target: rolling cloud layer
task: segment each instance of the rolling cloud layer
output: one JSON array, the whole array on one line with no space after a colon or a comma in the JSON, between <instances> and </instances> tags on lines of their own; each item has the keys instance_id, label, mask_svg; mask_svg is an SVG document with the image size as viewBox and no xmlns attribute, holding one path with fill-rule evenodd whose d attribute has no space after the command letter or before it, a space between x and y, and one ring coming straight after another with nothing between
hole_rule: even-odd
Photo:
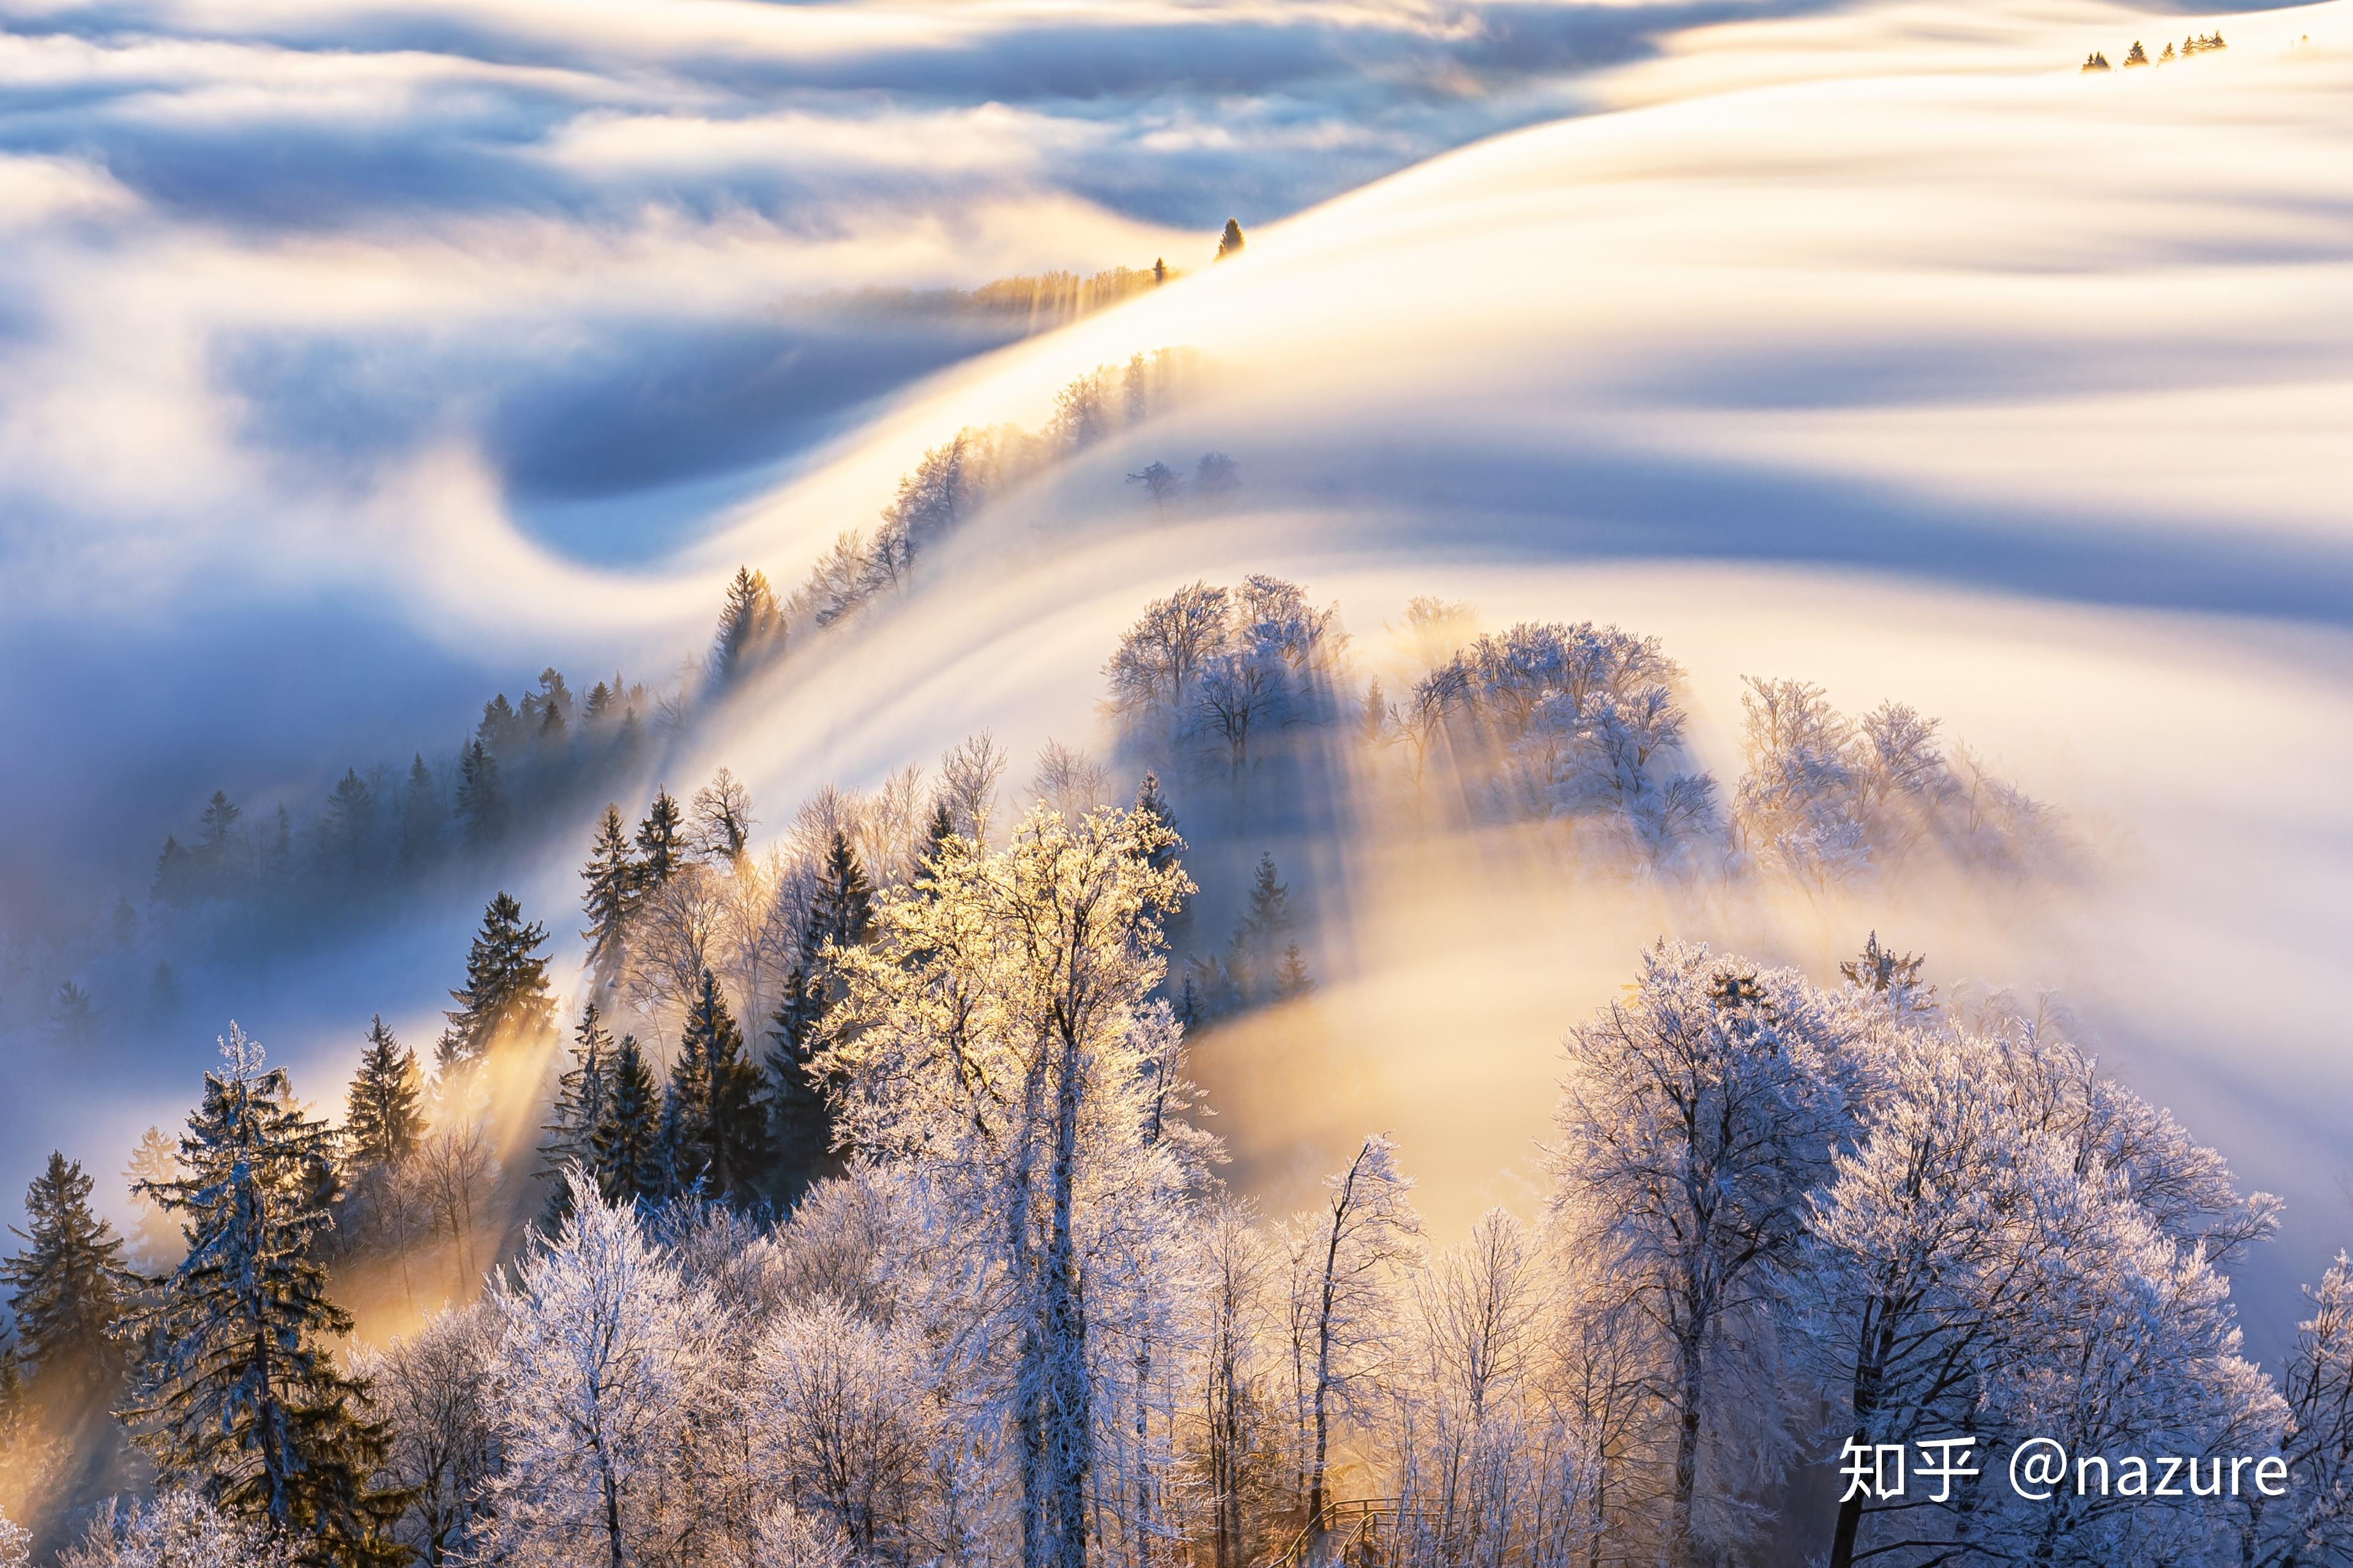
<instances>
[{"instance_id":1,"label":"rolling cloud layer","mask_svg":"<svg viewBox=\"0 0 2353 1568\"><path fill-rule=\"evenodd\" d=\"M2295 1205L2273 1290L2334 1244L2352 1088L2341 1049L2353 580L2340 496L2353 300L2353 9L2346 2L2216 19L2072 2L1836 6L1450 5L789 7L746 5L0 5L0 522L13 767L5 923L91 920L216 784L246 799L312 798L343 765L448 745L474 703L547 664L655 674L702 642L724 574L747 560L788 582L843 528L865 524L922 448L963 425L1038 421L1071 376L1166 343L1196 345L1213 372L1198 400L1053 475L956 541L900 608L777 676L678 747L674 784L730 764L775 816L828 780L862 784L985 726L1013 746L1091 740L1102 657L1144 601L1195 576L1279 571L1332 600L1367 644L1415 593L1469 598L1489 620L1610 618L1661 636L1692 670L1701 750L1727 761L1740 674L1820 679L1849 710L1894 697L1938 713L2100 838L2109 874L2078 901L2009 928L1907 910L1943 972L2066 987L2136 1079ZM1509 1191L1496 1150L1538 1130L1559 1030L1617 984L1644 931L1504 876L1461 897L1529 935L1500 956L1391 899L1340 935L1368 961L1323 1000L1370 1067L1337 1103L1231 1110L1223 1129L1261 1164L1384 1116L1461 1203ZM341 1062L367 1011L426 1019L460 949L469 888L445 912L259 989L238 1015L298 1058ZM921 290L1166 257L1195 277L1047 337L947 310ZM1240 510L1159 520L1122 476L1215 447L1243 464ZM2225 25L2233 48L2159 70L2078 79L2082 54ZM1472 1024L1416 1014L1378 955L1479 975ZM43 1146L82 1124L109 1149L185 1096L42 1112ZM549 911L573 901L569 845L519 891ZM1252 228L1240 263L1208 268L1208 237L1230 212ZM1380 868L1340 846L1329 876L1376 887ZM36 1130L0 1110L14 1183ZM1450 1102L1423 1079L1436 1059L1478 1090Z\"/></svg>"}]
</instances>

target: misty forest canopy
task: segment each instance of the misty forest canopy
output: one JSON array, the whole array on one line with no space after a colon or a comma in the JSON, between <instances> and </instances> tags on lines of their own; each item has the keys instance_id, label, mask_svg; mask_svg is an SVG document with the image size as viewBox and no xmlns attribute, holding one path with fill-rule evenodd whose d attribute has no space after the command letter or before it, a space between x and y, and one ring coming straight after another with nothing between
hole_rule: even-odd
<instances>
[{"instance_id":1,"label":"misty forest canopy","mask_svg":"<svg viewBox=\"0 0 2353 1568\"><path fill-rule=\"evenodd\" d=\"M164 846L150 890L6 997L69 1053L131 1031L190 1032L173 970L250 952L290 925L378 921L437 886L487 900L427 1040L394 1026L416 994L351 997L349 1079L301 1089L233 1024L178 1129L152 1128L127 1152L58 1151L26 1194L0 1383L1 1552L69 1564L994 1565L1258 1564L1346 1500L1389 1499L1383 1552L1411 1568L1567 1568L1573 1563L2326 1564L2353 1560L2353 1264L2327 1272L2281 1367L2244 1357L2227 1272L2276 1226L2277 1201L2239 1192L2221 1155L2101 1069L2063 1007L1960 984L1871 931L1851 959L1855 915L1906 897L2011 912L2097 865L2067 823L1899 700L1850 714L1806 680L1752 676L1737 693L1736 771L1719 778L1692 745L1687 674L1655 637L1573 619L1486 626L1472 606L1428 596L1361 641L1302 584L1267 574L1172 585L1104 651L1097 749L1047 741L1027 778L986 732L860 789L827 786L770 821L730 769L674 793L663 776L705 724L822 639L876 635L949 532L1178 401L1201 366L1166 349L1073 381L1043 429L965 429L923 456L870 531L845 532L789 594L747 565L728 584L711 647L669 684L544 673L517 703L499 695L454 753L344 772L311 812L213 796ZM1598 1012L1568 1017L1540 1194L1439 1245L1415 1210L1411 1149L1358 1129L1306 1209L1271 1215L1234 1185L1190 1054L1247 1017L1303 1017L1350 972L1344 892L1295 825L1345 799L1351 842L1441 857L1504 842L1596 900L1640 900L1681 926L1785 913L1822 943L1815 973L1718 945L1662 938ZM2031 1507L1994 1488L1936 1505L1853 1496L1821 1519L1820 1474L1841 1449L1933 1433L2204 1456L2279 1452L2295 1486L2174 1505L2118 1493ZM1141 517L1240 505L1243 466L1219 451L1121 471ZM579 859L577 908L530 909L495 880L558 842ZM121 1169L133 1204L126 1233L104 1216L94 1173Z\"/></svg>"}]
</instances>

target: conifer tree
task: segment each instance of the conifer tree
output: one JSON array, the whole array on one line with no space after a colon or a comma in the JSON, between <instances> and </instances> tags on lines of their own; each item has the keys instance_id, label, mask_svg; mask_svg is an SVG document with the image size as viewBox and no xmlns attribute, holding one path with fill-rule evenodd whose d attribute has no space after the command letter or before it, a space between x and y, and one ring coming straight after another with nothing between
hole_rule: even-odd
<instances>
[{"instance_id":1,"label":"conifer tree","mask_svg":"<svg viewBox=\"0 0 2353 1568\"><path fill-rule=\"evenodd\" d=\"M1277 999L1291 1000L1304 996L1314 990L1314 982L1309 973L1300 945L1294 941L1287 944L1274 978L1274 989Z\"/></svg>"},{"instance_id":2,"label":"conifer tree","mask_svg":"<svg viewBox=\"0 0 2353 1568\"><path fill-rule=\"evenodd\" d=\"M547 982L546 959L538 952L546 936L543 926L524 921L516 899L501 890L487 907L482 925L469 952L465 986L449 994L459 1007L446 1014L457 1037L456 1057L464 1061L480 1060L501 1037L543 1035L553 1028L554 1002Z\"/></svg>"},{"instance_id":3,"label":"conifer tree","mask_svg":"<svg viewBox=\"0 0 2353 1568\"><path fill-rule=\"evenodd\" d=\"M359 777L355 768L350 768L330 794L324 831L332 855L344 869L355 868L364 855L375 819L375 802L366 784Z\"/></svg>"},{"instance_id":4,"label":"conifer tree","mask_svg":"<svg viewBox=\"0 0 2353 1568\"><path fill-rule=\"evenodd\" d=\"M583 898L583 909L592 923L581 935L589 944L588 962L595 986L607 995L617 984L626 958L626 927L634 904L641 869L632 855L625 824L617 805L608 803L599 822L588 862L580 874L587 887Z\"/></svg>"},{"instance_id":5,"label":"conifer tree","mask_svg":"<svg viewBox=\"0 0 2353 1568\"><path fill-rule=\"evenodd\" d=\"M561 1075L543 1148L543 1174L554 1178L551 1216L560 1220L569 1190L561 1173L573 1162L593 1171L596 1165L594 1137L606 1120L612 1093L616 1047L593 1000L584 1007L571 1052L573 1065Z\"/></svg>"},{"instance_id":6,"label":"conifer tree","mask_svg":"<svg viewBox=\"0 0 2353 1568\"><path fill-rule=\"evenodd\" d=\"M687 1010L681 1055L672 1079L672 1096L680 1115L681 1174L687 1185L701 1177L710 1196L728 1200L749 1199L772 1161L762 1076L744 1057L743 1037L713 974L705 969L698 995Z\"/></svg>"},{"instance_id":7,"label":"conifer tree","mask_svg":"<svg viewBox=\"0 0 2353 1568\"><path fill-rule=\"evenodd\" d=\"M745 674L782 631L783 620L768 581L763 574L743 565L731 582L715 637L710 668L713 682L722 689Z\"/></svg>"},{"instance_id":8,"label":"conifer tree","mask_svg":"<svg viewBox=\"0 0 2353 1568\"><path fill-rule=\"evenodd\" d=\"M1256 868L1248 903L1232 933L1227 966L1245 999L1257 1002L1271 989L1278 944L1286 942L1293 925L1287 886L1280 881L1271 853L1262 853Z\"/></svg>"},{"instance_id":9,"label":"conifer tree","mask_svg":"<svg viewBox=\"0 0 2353 1568\"><path fill-rule=\"evenodd\" d=\"M10 1228L30 1246L0 1265L0 1277L10 1288L9 1307L16 1320L19 1349L45 1385L62 1380L83 1387L108 1383L120 1369L119 1356L107 1333L123 1312L135 1280L123 1263L122 1245L111 1224L90 1206L94 1184L79 1164L53 1151L44 1173L29 1184L25 1202L26 1229Z\"/></svg>"},{"instance_id":10,"label":"conifer tree","mask_svg":"<svg viewBox=\"0 0 2353 1568\"><path fill-rule=\"evenodd\" d=\"M637 831L636 843L642 857L638 866L638 887L649 889L663 887L684 863L686 855L683 816L678 801L664 788L659 788Z\"/></svg>"},{"instance_id":11,"label":"conifer tree","mask_svg":"<svg viewBox=\"0 0 2353 1568\"><path fill-rule=\"evenodd\" d=\"M358 1070L349 1087L343 1134L351 1170L355 1184L379 1177L400 1166L414 1154L425 1131L421 1111L422 1077L413 1051L403 1047L378 1014L373 1017Z\"/></svg>"},{"instance_id":12,"label":"conifer tree","mask_svg":"<svg viewBox=\"0 0 2353 1568\"><path fill-rule=\"evenodd\" d=\"M1220 261L1238 256L1244 250L1246 243L1243 232L1237 219L1229 217L1221 234L1215 259Z\"/></svg>"},{"instance_id":13,"label":"conifer tree","mask_svg":"<svg viewBox=\"0 0 2353 1568\"><path fill-rule=\"evenodd\" d=\"M330 1130L300 1111L283 1070L263 1068L260 1049L233 1025L179 1148L184 1176L146 1188L150 1196L182 1217L190 1252L133 1322L148 1345L128 1420L167 1485L196 1486L218 1505L291 1538L307 1563L392 1568L408 1555L388 1535L406 1497L369 1488L385 1453L386 1431L362 1416L365 1388L340 1372L330 1342L350 1331L353 1320L329 1299L318 1241L332 1222L316 1197L330 1164Z\"/></svg>"},{"instance_id":14,"label":"conifer tree","mask_svg":"<svg viewBox=\"0 0 2353 1568\"><path fill-rule=\"evenodd\" d=\"M811 906L808 932L803 944L814 952L828 943L840 949L862 944L871 937L874 922L872 888L844 833L837 827L819 872L818 884Z\"/></svg>"},{"instance_id":15,"label":"conifer tree","mask_svg":"<svg viewBox=\"0 0 2353 1568\"><path fill-rule=\"evenodd\" d=\"M504 831L507 809L498 763L483 740L478 737L461 754L459 782L455 808L469 847L480 848L494 842Z\"/></svg>"},{"instance_id":16,"label":"conifer tree","mask_svg":"<svg viewBox=\"0 0 2353 1568\"><path fill-rule=\"evenodd\" d=\"M935 800L925 831L925 845L921 862L922 868L929 868L936 862L942 846L955 831L953 815L945 800Z\"/></svg>"},{"instance_id":17,"label":"conifer tree","mask_svg":"<svg viewBox=\"0 0 2353 1568\"><path fill-rule=\"evenodd\" d=\"M659 1100L653 1079L634 1037L624 1036L616 1048L609 1093L603 1117L590 1138L591 1164L600 1189L608 1202L620 1203L659 1196L660 1184L658 1164Z\"/></svg>"},{"instance_id":18,"label":"conifer tree","mask_svg":"<svg viewBox=\"0 0 2353 1568\"><path fill-rule=\"evenodd\" d=\"M216 789L200 816L204 831L201 848L209 854L217 854L224 847L243 812L221 791Z\"/></svg>"},{"instance_id":19,"label":"conifer tree","mask_svg":"<svg viewBox=\"0 0 2353 1568\"><path fill-rule=\"evenodd\" d=\"M431 772L419 753L414 754L402 797L400 858L404 867L413 870L429 859L438 845L440 817Z\"/></svg>"}]
</instances>

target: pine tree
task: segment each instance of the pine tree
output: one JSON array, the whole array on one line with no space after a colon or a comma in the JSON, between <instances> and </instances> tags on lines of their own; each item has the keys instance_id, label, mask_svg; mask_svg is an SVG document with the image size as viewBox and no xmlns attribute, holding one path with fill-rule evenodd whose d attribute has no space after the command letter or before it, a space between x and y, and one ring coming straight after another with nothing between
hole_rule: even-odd
<instances>
[{"instance_id":1,"label":"pine tree","mask_svg":"<svg viewBox=\"0 0 2353 1568\"><path fill-rule=\"evenodd\" d=\"M685 1017L681 1049L670 1087L680 1118L679 1148L684 1163L681 1173L686 1185L700 1178L710 1196L725 1200L747 1200L765 1175L774 1155L767 1131L763 1079L757 1068L744 1058L743 1037L713 974L705 969L699 993Z\"/></svg>"},{"instance_id":2,"label":"pine tree","mask_svg":"<svg viewBox=\"0 0 2353 1568\"><path fill-rule=\"evenodd\" d=\"M935 801L925 831L925 844L921 861L922 868L929 868L936 863L942 846L955 831L953 815L946 802L943 799Z\"/></svg>"},{"instance_id":3,"label":"pine tree","mask_svg":"<svg viewBox=\"0 0 2353 1568\"><path fill-rule=\"evenodd\" d=\"M362 858L374 821L375 803L366 784L359 777L354 767L348 770L331 793L327 808L325 833L332 853L345 869L354 868Z\"/></svg>"},{"instance_id":4,"label":"pine tree","mask_svg":"<svg viewBox=\"0 0 2353 1568\"><path fill-rule=\"evenodd\" d=\"M476 738L461 755L459 782L455 808L469 847L480 848L495 842L505 829L507 810L498 762L482 739Z\"/></svg>"},{"instance_id":5,"label":"pine tree","mask_svg":"<svg viewBox=\"0 0 2353 1568\"><path fill-rule=\"evenodd\" d=\"M204 834L200 848L209 855L216 855L222 850L243 813L221 790L215 790L201 816Z\"/></svg>"},{"instance_id":6,"label":"pine tree","mask_svg":"<svg viewBox=\"0 0 2353 1568\"><path fill-rule=\"evenodd\" d=\"M1287 944L1274 978L1274 992L1279 1000L1291 1000L1305 996L1314 990L1314 982L1309 973L1300 945L1294 941Z\"/></svg>"},{"instance_id":7,"label":"pine tree","mask_svg":"<svg viewBox=\"0 0 2353 1568\"><path fill-rule=\"evenodd\" d=\"M413 870L428 861L438 845L440 815L432 775L420 753L415 753L402 797L400 857L404 868Z\"/></svg>"},{"instance_id":8,"label":"pine tree","mask_svg":"<svg viewBox=\"0 0 2353 1568\"><path fill-rule=\"evenodd\" d=\"M845 948L862 944L871 938L874 922L872 888L844 833L837 827L820 869L818 887L810 907L809 934L803 945L818 952L827 944Z\"/></svg>"},{"instance_id":9,"label":"pine tree","mask_svg":"<svg viewBox=\"0 0 2353 1568\"><path fill-rule=\"evenodd\" d=\"M1237 219L1229 217L1221 234L1215 259L1220 261L1238 256L1244 250L1246 242L1243 232Z\"/></svg>"},{"instance_id":10,"label":"pine tree","mask_svg":"<svg viewBox=\"0 0 2353 1568\"><path fill-rule=\"evenodd\" d=\"M565 1166L575 1162L593 1171L596 1162L593 1138L607 1118L612 1093L615 1051L614 1040L604 1026L597 1005L592 1000L584 1007L571 1052L573 1065L561 1075L549 1122L542 1130L548 1135L542 1146L542 1173L554 1180L550 1217L560 1220L569 1190L562 1176Z\"/></svg>"},{"instance_id":11,"label":"pine tree","mask_svg":"<svg viewBox=\"0 0 2353 1568\"><path fill-rule=\"evenodd\" d=\"M1293 925L1287 886L1280 881L1271 853L1261 853L1245 910L1236 925L1230 941L1227 967L1244 998L1254 1002L1265 996L1271 989L1278 945L1287 941Z\"/></svg>"},{"instance_id":12,"label":"pine tree","mask_svg":"<svg viewBox=\"0 0 2353 1568\"><path fill-rule=\"evenodd\" d=\"M386 1430L361 1415L365 1388L340 1372L330 1342L350 1331L353 1320L329 1299L318 1243L332 1221L314 1197L330 1165L330 1130L300 1111L282 1069L263 1069L261 1050L234 1026L222 1044L225 1068L206 1074L205 1096L180 1143L185 1176L145 1189L159 1204L182 1215L191 1250L135 1322L149 1346L129 1420L167 1485L196 1485L218 1504L297 1540L309 1563L393 1568L408 1555L388 1535L406 1496L368 1487L386 1451Z\"/></svg>"},{"instance_id":13,"label":"pine tree","mask_svg":"<svg viewBox=\"0 0 2353 1568\"><path fill-rule=\"evenodd\" d=\"M608 995L618 982L626 958L626 927L634 905L641 868L631 854L624 821L616 805L608 803L599 822L589 860L579 874L587 885L582 905L592 924L580 934L589 943L588 963L596 990Z\"/></svg>"},{"instance_id":14,"label":"pine tree","mask_svg":"<svg viewBox=\"0 0 2353 1568\"><path fill-rule=\"evenodd\" d=\"M683 816L678 802L665 788L659 788L637 831L636 843L642 857L638 866L640 889L662 888L684 863L686 848L683 829Z\"/></svg>"},{"instance_id":15,"label":"pine tree","mask_svg":"<svg viewBox=\"0 0 2353 1568\"><path fill-rule=\"evenodd\" d=\"M523 921L520 902L501 890L488 906L481 927L469 952L465 986L449 994L460 1006L446 1015L459 1037L458 1056L468 1062L482 1058L501 1037L543 1035L553 1029L554 1002L546 979L546 960L538 951L546 937L543 926Z\"/></svg>"},{"instance_id":16,"label":"pine tree","mask_svg":"<svg viewBox=\"0 0 2353 1568\"><path fill-rule=\"evenodd\" d=\"M616 1048L609 1095L603 1118L590 1137L591 1163L600 1189L609 1202L619 1203L659 1197L660 1185L658 1161L659 1103L655 1083L635 1037L624 1036Z\"/></svg>"},{"instance_id":17,"label":"pine tree","mask_svg":"<svg viewBox=\"0 0 2353 1568\"><path fill-rule=\"evenodd\" d=\"M722 689L738 679L754 666L782 631L783 622L772 590L764 574L743 565L731 582L715 637L710 668L714 684Z\"/></svg>"},{"instance_id":18,"label":"pine tree","mask_svg":"<svg viewBox=\"0 0 2353 1568\"><path fill-rule=\"evenodd\" d=\"M123 1262L121 1242L108 1221L93 1212L90 1202L94 1184L79 1163L53 1152L44 1173L30 1183L24 1204L27 1229L10 1228L31 1245L0 1266L0 1279L11 1287L9 1304L16 1320L20 1349L45 1386L61 1379L83 1386L105 1384L120 1370L119 1355L107 1332L122 1314L135 1281Z\"/></svg>"},{"instance_id":19,"label":"pine tree","mask_svg":"<svg viewBox=\"0 0 2353 1568\"><path fill-rule=\"evenodd\" d=\"M354 1182L375 1179L397 1168L414 1154L425 1131L421 1111L422 1077L413 1051L403 1047L377 1014L372 1020L359 1068L349 1088L343 1137Z\"/></svg>"}]
</instances>

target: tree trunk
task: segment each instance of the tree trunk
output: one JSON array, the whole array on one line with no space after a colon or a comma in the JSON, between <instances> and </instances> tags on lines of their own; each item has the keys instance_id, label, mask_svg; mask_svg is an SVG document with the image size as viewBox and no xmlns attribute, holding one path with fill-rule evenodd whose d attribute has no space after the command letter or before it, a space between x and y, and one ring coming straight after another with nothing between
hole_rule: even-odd
<instances>
[{"instance_id":1,"label":"tree trunk","mask_svg":"<svg viewBox=\"0 0 2353 1568\"><path fill-rule=\"evenodd\" d=\"M1694 1530L1694 1519L1702 1415L1701 1398L1703 1382L1702 1344L1696 1332L1688 1335L1681 1348L1681 1390L1670 1542L1670 1562L1673 1568L1700 1568Z\"/></svg>"}]
</instances>

